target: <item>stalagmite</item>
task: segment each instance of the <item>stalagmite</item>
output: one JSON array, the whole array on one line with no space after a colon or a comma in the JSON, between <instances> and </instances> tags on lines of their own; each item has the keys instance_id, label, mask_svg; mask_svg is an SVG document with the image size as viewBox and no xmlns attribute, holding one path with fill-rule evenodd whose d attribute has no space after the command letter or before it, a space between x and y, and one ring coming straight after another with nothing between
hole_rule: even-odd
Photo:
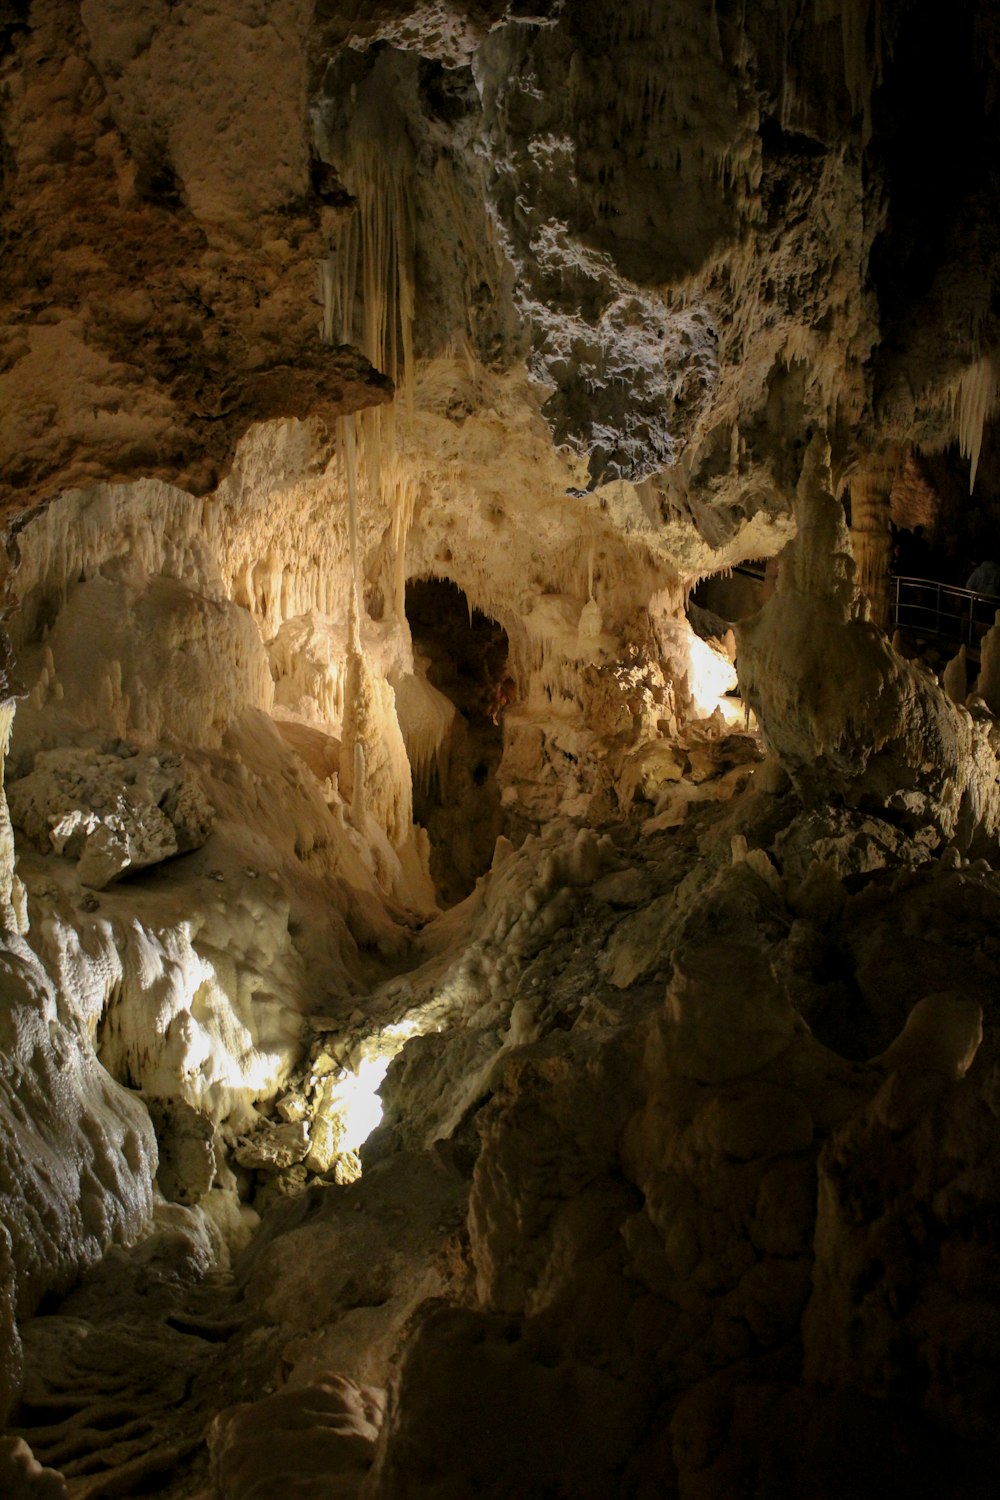
<instances>
[{"instance_id":1,"label":"stalagmite","mask_svg":"<svg viewBox=\"0 0 1000 1500\"><path fill-rule=\"evenodd\" d=\"M363 742L359 739L353 743L353 770L350 779L341 772L341 778L344 789L350 796L351 818L354 826L363 833L365 826L365 817L367 812L366 793L366 760Z\"/></svg>"},{"instance_id":2,"label":"stalagmite","mask_svg":"<svg viewBox=\"0 0 1000 1500\"><path fill-rule=\"evenodd\" d=\"M955 656L947 664L942 675L942 685L945 693L952 702L960 705L964 704L968 695L967 648L963 643Z\"/></svg>"},{"instance_id":3,"label":"stalagmite","mask_svg":"<svg viewBox=\"0 0 1000 1500\"><path fill-rule=\"evenodd\" d=\"M798 534L783 555L777 590L759 614L739 623L737 660L741 691L760 719L766 741L805 792L820 776L826 787L837 786L853 800L890 798L900 783L899 806L950 836L993 835L1000 824L1000 802L993 750L987 733L963 714L911 664L897 657L881 632L867 618L858 592L841 509L833 497L827 443L818 435L807 452L797 494Z\"/></svg>"},{"instance_id":4,"label":"stalagmite","mask_svg":"<svg viewBox=\"0 0 1000 1500\"><path fill-rule=\"evenodd\" d=\"M1000 612L996 613L994 623L982 639L980 646L980 671L974 687L975 693L984 700L994 715L1000 715Z\"/></svg>"},{"instance_id":5,"label":"stalagmite","mask_svg":"<svg viewBox=\"0 0 1000 1500\"><path fill-rule=\"evenodd\" d=\"M15 851L14 838L4 786L4 773L16 705L12 702L0 703L0 909L5 925L12 925L15 884L18 878L15 873Z\"/></svg>"},{"instance_id":6,"label":"stalagmite","mask_svg":"<svg viewBox=\"0 0 1000 1500\"><path fill-rule=\"evenodd\" d=\"M352 419L346 419L340 423L348 499L348 542L351 583L351 594L349 636L349 646L351 650L360 650L359 619L360 610L358 516L358 467L354 423Z\"/></svg>"},{"instance_id":7,"label":"stalagmite","mask_svg":"<svg viewBox=\"0 0 1000 1500\"><path fill-rule=\"evenodd\" d=\"M889 587L892 546L890 527L891 509L890 498L896 463L893 454L862 460L850 478L851 512L851 544L858 570L858 585L870 602L873 620L884 630L888 628L890 613Z\"/></svg>"}]
</instances>

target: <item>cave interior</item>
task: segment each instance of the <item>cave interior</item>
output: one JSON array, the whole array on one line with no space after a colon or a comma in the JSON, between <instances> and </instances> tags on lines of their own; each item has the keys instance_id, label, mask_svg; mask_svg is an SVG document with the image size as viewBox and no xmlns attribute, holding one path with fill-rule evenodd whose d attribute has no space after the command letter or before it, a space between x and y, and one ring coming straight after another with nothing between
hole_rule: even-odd
<instances>
[{"instance_id":1,"label":"cave interior","mask_svg":"<svg viewBox=\"0 0 1000 1500\"><path fill-rule=\"evenodd\" d=\"M993 1493L1000 1447L1000 451L1000 9L975 0L722 0L0 0L0 743L0 1495L5 1500L694 1500L968 1500Z\"/></svg>"}]
</instances>

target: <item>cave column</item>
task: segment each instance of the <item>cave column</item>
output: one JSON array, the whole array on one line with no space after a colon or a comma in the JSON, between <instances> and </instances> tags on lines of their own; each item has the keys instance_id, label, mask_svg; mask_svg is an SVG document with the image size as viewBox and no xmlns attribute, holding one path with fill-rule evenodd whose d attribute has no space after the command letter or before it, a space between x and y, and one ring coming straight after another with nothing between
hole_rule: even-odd
<instances>
[{"instance_id":1,"label":"cave column","mask_svg":"<svg viewBox=\"0 0 1000 1500\"><path fill-rule=\"evenodd\" d=\"M12 916L12 898L15 877L14 870L15 854L13 832L4 790L4 767L14 718L15 702L11 699L0 703L0 926L7 926Z\"/></svg>"},{"instance_id":2,"label":"cave column","mask_svg":"<svg viewBox=\"0 0 1000 1500\"><path fill-rule=\"evenodd\" d=\"M13 723L16 704L13 697L0 702L0 930L13 930L25 935L28 930L27 898L24 886L15 871L15 854L14 835L4 788L4 769ZM0 1380L0 1405L2 1405L2 1380Z\"/></svg>"},{"instance_id":3,"label":"cave column","mask_svg":"<svg viewBox=\"0 0 1000 1500\"><path fill-rule=\"evenodd\" d=\"M870 602L873 620L884 630L888 629L890 614L890 570L892 550L891 525L891 492L896 466L892 453L869 457L861 461L850 479L851 507L851 545L858 571L858 585Z\"/></svg>"}]
</instances>

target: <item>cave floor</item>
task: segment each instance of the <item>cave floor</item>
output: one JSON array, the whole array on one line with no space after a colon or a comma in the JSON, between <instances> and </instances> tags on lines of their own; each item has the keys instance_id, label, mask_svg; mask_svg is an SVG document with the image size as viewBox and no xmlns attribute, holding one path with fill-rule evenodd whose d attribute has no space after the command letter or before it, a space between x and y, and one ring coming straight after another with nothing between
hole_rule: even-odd
<instances>
[{"instance_id":1,"label":"cave floor","mask_svg":"<svg viewBox=\"0 0 1000 1500\"><path fill-rule=\"evenodd\" d=\"M511 1068L552 1069L563 1054L586 1072L598 1057L628 1057L655 1021L679 953L706 949L748 954L755 943L829 1059L808 1087L834 1090L814 1103L815 1135L796 1147L808 1174L850 1110L864 1109L884 1076L862 1060L885 1052L905 1021L915 995L948 983L960 953L965 993L989 1003L1000 974L1000 877L985 866L913 856L904 868L905 831L860 814L806 812L793 797L750 792L698 806L677 829L648 832L638 824L599 835L564 824L514 852L472 898L428 928L420 965L385 982L367 1000L386 1025L418 1014L434 1023L394 1065L385 1089L386 1120L363 1150L364 1176L340 1187L313 1177L303 1193L270 1182L262 1226L231 1274L218 1272L187 1218L163 1209L157 1233L130 1251L115 1249L67 1297L24 1324L26 1391L12 1430L25 1436L38 1459L64 1473L72 1500L159 1495L165 1500L199 1500L210 1480L206 1433L218 1411L338 1372L379 1386L387 1382L411 1324L431 1302L474 1307L483 1228L470 1238L470 1192L482 1194L480 1156L496 1149L497 1101L509 1096ZM796 1263L805 1278L794 1318L775 1343L762 1333L747 1369L772 1369L780 1347L783 1389L793 1389L802 1360L797 1324L808 1298L809 1256ZM613 1190L633 1217L644 1200L617 1167ZM839 875L816 876L814 855L821 834ZM601 1097L598 1068L590 1107L622 1109L622 1101ZM642 1111L642 1084L632 1078L633 1105ZM718 1089L697 1088L707 1110Z\"/></svg>"}]
</instances>

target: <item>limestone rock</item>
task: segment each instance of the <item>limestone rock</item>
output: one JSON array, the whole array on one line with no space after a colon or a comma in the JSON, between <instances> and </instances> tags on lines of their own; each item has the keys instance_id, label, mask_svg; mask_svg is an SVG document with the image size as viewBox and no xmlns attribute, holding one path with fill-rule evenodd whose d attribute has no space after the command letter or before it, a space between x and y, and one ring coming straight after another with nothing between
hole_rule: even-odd
<instances>
[{"instance_id":1,"label":"limestone rock","mask_svg":"<svg viewBox=\"0 0 1000 1500\"><path fill-rule=\"evenodd\" d=\"M963 0L942 26L933 6L422 0L310 5L307 0L10 0L0 6L0 476L7 614L22 696L8 762L17 838L0 801L0 1326L7 1348L0 1405L71 1491L245 1500L267 1493L510 1500L989 1494L996 1485L1000 740L995 629L984 637L981 698L968 706L954 665L944 694L901 623L897 649L883 636L893 497L912 523L917 465L921 521L960 552L989 533L997 468L996 5ZM729 592L738 636L687 596L747 560L759 564ZM7 1488L62 1488L6 1444ZM862 589L849 550L842 496L849 490Z\"/></svg>"},{"instance_id":2,"label":"limestone rock","mask_svg":"<svg viewBox=\"0 0 1000 1500\"><path fill-rule=\"evenodd\" d=\"M7 220L23 234L24 274L5 294L18 308L4 320L2 495L5 503L28 487L40 497L104 479L124 481L150 476L209 492L229 465L248 424L278 416L309 418L318 400L328 415L389 397L391 384L354 350L324 350L315 338L315 259L324 252L319 201L310 198L304 90L307 15L298 0L288 0L271 20L250 27L262 71L240 107L230 114L225 94L185 86L192 73L225 74L238 95L244 86L232 60L231 31L235 18L192 9L183 26L158 8L86 6L83 14L54 6L19 40L19 77L3 128L24 189ZM66 312L48 319L33 287L44 265L49 266L51 305ZM281 119L280 144L262 154L260 118ZM23 316L31 324L28 337L9 338ZM88 298L73 301L82 274L88 275ZM203 302L184 298L193 275ZM62 239L72 223L73 249Z\"/></svg>"},{"instance_id":3,"label":"limestone rock","mask_svg":"<svg viewBox=\"0 0 1000 1500\"><path fill-rule=\"evenodd\" d=\"M903 1068L936 1073L957 1081L969 1071L983 1037L982 1007L974 1000L955 994L944 993L924 997L914 1006L900 1035L877 1061L888 1072Z\"/></svg>"},{"instance_id":4,"label":"limestone rock","mask_svg":"<svg viewBox=\"0 0 1000 1500\"><path fill-rule=\"evenodd\" d=\"M824 861L830 864L840 879L868 875L877 870L895 868L900 864L917 863L930 855L929 840L918 842L905 837L887 820L842 809L804 813L788 824L775 841L775 850L783 871L790 880L797 882L805 879L814 861Z\"/></svg>"},{"instance_id":5,"label":"limestone rock","mask_svg":"<svg viewBox=\"0 0 1000 1500\"><path fill-rule=\"evenodd\" d=\"M372 1494L383 1500L438 1496L442 1500L460 1500L474 1493L500 1500L515 1494L540 1495L567 1489L582 1500L598 1500L610 1492L648 1414L628 1381L564 1358L554 1358L542 1334L523 1331L511 1321L463 1308L428 1307L409 1347L372 1480ZM464 1440L455 1446L452 1433L461 1431Z\"/></svg>"},{"instance_id":6,"label":"limestone rock","mask_svg":"<svg viewBox=\"0 0 1000 1500\"><path fill-rule=\"evenodd\" d=\"M127 873L145 868L206 843L215 818L198 779L179 757L125 756L69 749L38 752L32 771L9 786L8 795L14 821L41 851L77 859L81 884L100 890Z\"/></svg>"},{"instance_id":7,"label":"limestone rock","mask_svg":"<svg viewBox=\"0 0 1000 1500\"><path fill-rule=\"evenodd\" d=\"M952 702L958 705L964 705L969 693L967 665L967 652L964 643L954 658L948 662L942 675L942 684L944 692Z\"/></svg>"},{"instance_id":8,"label":"limestone rock","mask_svg":"<svg viewBox=\"0 0 1000 1500\"><path fill-rule=\"evenodd\" d=\"M626 908L637 907L646 905L651 895L649 884L641 872L633 867L618 871L614 871L602 876L593 886L593 894L600 900L608 902L612 906Z\"/></svg>"},{"instance_id":9,"label":"limestone rock","mask_svg":"<svg viewBox=\"0 0 1000 1500\"><path fill-rule=\"evenodd\" d=\"M440 1297L464 1282L468 1272L456 1243L465 1215L468 1183L446 1153L407 1152L370 1166L357 1182L316 1195L279 1202L267 1210L260 1233L237 1268L251 1305L261 1317L284 1327L284 1366L290 1383L312 1383L332 1368L363 1383L385 1385L405 1322L424 1298Z\"/></svg>"},{"instance_id":10,"label":"limestone rock","mask_svg":"<svg viewBox=\"0 0 1000 1500\"><path fill-rule=\"evenodd\" d=\"M294 1165L304 1160L310 1148L310 1137L308 1124L304 1121L275 1125L266 1125L251 1137L236 1147L234 1154L235 1160L242 1166L255 1169L277 1170Z\"/></svg>"},{"instance_id":11,"label":"limestone rock","mask_svg":"<svg viewBox=\"0 0 1000 1500\"><path fill-rule=\"evenodd\" d=\"M226 1409L215 1418L208 1439L212 1457L213 1495L222 1500L307 1500L321 1492L332 1500L355 1500L370 1468L384 1409L385 1393L334 1374L314 1385L281 1391L258 1401Z\"/></svg>"},{"instance_id":12,"label":"limestone rock","mask_svg":"<svg viewBox=\"0 0 1000 1500\"><path fill-rule=\"evenodd\" d=\"M798 1029L795 1014L780 992L759 953L752 949L714 947L682 952L675 960L675 975L668 990L664 1042L674 1070L681 1076L712 1084L755 1071L790 1045Z\"/></svg>"},{"instance_id":13,"label":"limestone rock","mask_svg":"<svg viewBox=\"0 0 1000 1500\"><path fill-rule=\"evenodd\" d=\"M20 1438L0 1438L0 1483L3 1487L3 1493L7 1500L67 1500L68 1493L65 1480L54 1470L43 1466L36 1461L29 1446Z\"/></svg>"},{"instance_id":14,"label":"limestone rock","mask_svg":"<svg viewBox=\"0 0 1000 1500\"><path fill-rule=\"evenodd\" d=\"M993 624L982 639L980 649L980 671L973 689L986 703L991 712L996 715L1000 708L1000 627L995 619Z\"/></svg>"},{"instance_id":15,"label":"limestone rock","mask_svg":"<svg viewBox=\"0 0 1000 1500\"><path fill-rule=\"evenodd\" d=\"M831 493L828 446L816 437L806 455L797 493L798 534L784 554L777 591L757 616L739 623L738 666L742 691L761 721L765 740L806 795L818 782L839 788L852 802L902 812L912 824L929 824L949 838L957 831L966 842L978 830L992 835L1000 818L995 769L996 755L984 726L976 725L911 664L898 657L861 608L841 510ZM837 692L827 691L826 683L836 681Z\"/></svg>"},{"instance_id":16,"label":"limestone rock","mask_svg":"<svg viewBox=\"0 0 1000 1500\"><path fill-rule=\"evenodd\" d=\"M30 1311L47 1291L64 1291L80 1272L116 1243L132 1243L146 1230L152 1207L152 1181L156 1167L156 1147L148 1115L138 1100L110 1078L76 1033L56 1020L55 994L35 955L8 934L0 968L4 1004L0 1020L0 1042L4 1063L0 1078L0 1201L11 1246L14 1297L20 1314Z\"/></svg>"},{"instance_id":17,"label":"limestone rock","mask_svg":"<svg viewBox=\"0 0 1000 1500\"><path fill-rule=\"evenodd\" d=\"M995 1366L987 1353L998 1333L993 1291L996 1273L984 1240L970 1228L997 1203L998 1181L989 1070L981 1066L982 1053L960 1082L947 1082L939 1075L930 1092L909 1093L922 1074L894 1074L869 1106L835 1130L819 1158L819 1200L813 1292L803 1326L806 1378L881 1398L918 1376L920 1393L913 1404L926 1418L970 1439L986 1435L995 1394ZM900 1082L909 1090L905 1101L898 1092Z\"/></svg>"},{"instance_id":18,"label":"limestone rock","mask_svg":"<svg viewBox=\"0 0 1000 1500\"><path fill-rule=\"evenodd\" d=\"M156 1099L146 1096L145 1100L156 1134L158 1150L157 1186L168 1201L184 1204L199 1204L210 1191L216 1178L216 1158L215 1135L211 1120L181 1099Z\"/></svg>"},{"instance_id":19,"label":"limestone rock","mask_svg":"<svg viewBox=\"0 0 1000 1500\"><path fill-rule=\"evenodd\" d=\"M5 1424L20 1396L23 1373L23 1354L17 1319L17 1267L13 1258L13 1245L10 1232L5 1225L0 1224L0 1337L5 1352L0 1374L0 1422Z\"/></svg>"}]
</instances>

